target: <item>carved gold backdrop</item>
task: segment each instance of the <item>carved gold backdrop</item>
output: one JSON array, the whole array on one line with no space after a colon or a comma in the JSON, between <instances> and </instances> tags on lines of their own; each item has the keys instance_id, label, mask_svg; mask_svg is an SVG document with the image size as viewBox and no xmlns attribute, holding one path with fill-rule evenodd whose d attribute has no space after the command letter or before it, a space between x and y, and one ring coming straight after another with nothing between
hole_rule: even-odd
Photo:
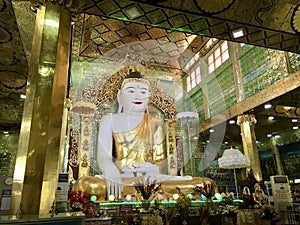
<instances>
[{"instance_id":1,"label":"carved gold backdrop","mask_svg":"<svg viewBox=\"0 0 300 225\"><path fill-rule=\"evenodd\" d=\"M164 150L168 155L168 174L177 175L178 171L177 160L176 141L175 137L176 133L176 121L174 116L176 112L174 97L167 93L171 93L174 85L173 80L164 80L168 83L163 83L162 89L158 85L163 81L162 76L154 78L147 76L156 71L146 70L138 64L132 64L126 65L127 61L124 66L112 75L108 75L104 77L98 76L96 70L87 69L90 73L84 71L78 86L72 90L73 95L71 112L70 114L72 123L70 127L77 124L76 128L80 133L78 140L77 165L72 167L71 176L73 171L78 171L78 177L89 175L97 172L96 160L97 138L98 122L104 114L111 112L116 112L116 97L119 90L124 79L128 74L130 70L141 70L142 75L150 81L150 103L149 112L159 117L166 121L166 126ZM167 73L163 73L163 77L167 77ZM70 145L70 150L74 152L72 147ZM163 88L167 91L163 92ZM105 70L102 66L102 71Z\"/></svg>"}]
</instances>

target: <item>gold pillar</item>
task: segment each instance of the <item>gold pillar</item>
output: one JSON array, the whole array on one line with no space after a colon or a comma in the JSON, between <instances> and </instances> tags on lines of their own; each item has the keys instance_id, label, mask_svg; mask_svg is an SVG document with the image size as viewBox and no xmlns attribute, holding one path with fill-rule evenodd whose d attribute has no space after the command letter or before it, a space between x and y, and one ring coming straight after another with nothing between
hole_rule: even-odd
<instances>
[{"instance_id":1,"label":"gold pillar","mask_svg":"<svg viewBox=\"0 0 300 225\"><path fill-rule=\"evenodd\" d=\"M256 137L255 135L254 126L256 122L254 115L250 114L244 114L238 116L237 123L240 126L241 130L242 140L243 144L244 154L249 157L250 161L250 166L253 171L253 173L255 177L258 181L262 181L262 175L259 158L258 151L256 144Z\"/></svg>"},{"instance_id":2,"label":"gold pillar","mask_svg":"<svg viewBox=\"0 0 300 225\"><path fill-rule=\"evenodd\" d=\"M70 47L71 21L71 13L62 5L56 5L51 2L46 2L43 6L39 6L37 13L28 78L25 103L20 134L19 144L13 181L11 206L10 211L11 216L18 214L25 215L48 214L54 200L57 186L61 138L65 136L60 134L64 130L62 124L65 98L67 89Z\"/></svg>"}]
</instances>

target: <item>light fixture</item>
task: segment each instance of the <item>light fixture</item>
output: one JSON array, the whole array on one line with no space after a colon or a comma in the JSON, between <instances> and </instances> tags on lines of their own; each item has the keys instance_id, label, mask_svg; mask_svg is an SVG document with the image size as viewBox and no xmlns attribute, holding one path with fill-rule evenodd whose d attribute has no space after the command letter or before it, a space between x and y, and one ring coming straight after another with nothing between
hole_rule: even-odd
<instances>
[{"instance_id":1,"label":"light fixture","mask_svg":"<svg viewBox=\"0 0 300 225\"><path fill-rule=\"evenodd\" d=\"M274 116L270 116L269 115L268 120L274 120Z\"/></svg>"},{"instance_id":2,"label":"light fixture","mask_svg":"<svg viewBox=\"0 0 300 225\"><path fill-rule=\"evenodd\" d=\"M244 33L242 28L238 28L240 29L233 30L232 33L234 38L238 38L244 36Z\"/></svg>"},{"instance_id":3,"label":"light fixture","mask_svg":"<svg viewBox=\"0 0 300 225\"><path fill-rule=\"evenodd\" d=\"M108 198L109 201L114 201L115 200L115 196L113 195L109 195Z\"/></svg>"},{"instance_id":4,"label":"light fixture","mask_svg":"<svg viewBox=\"0 0 300 225\"><path fill-rule=\"evenodd\" d=\"M142 15L138 8L136 6L126 9L125 10L125 11L130 18L131 19L137 18L138 17Z\"/></svg>"},{"instance_id":5,"label":"light fixture","mask_svg":"<svg viewBox=\"0 0 300 225\"><path fill-rule=\"evenodd\" d=\"M300 128L298 126L294 126L293 129L294 130L296 130Z\"/></svg>"},{"instance_id":6,"label":"light fixture","mask_svg":"<svg viewBox=\"0 0 300 225\"><path fill-rule=\"evenodd\" d=\"M268 138L272 137L272 134L267 134L267 137L270 137Z\"/></svg>"},{"instance_id":7,"label":"light fixture","mask_svg":"<svg viewBox=\"0 0 300 225\"><path fill-rule=\"evenodd\" d=\"M41 25L45 24L46 25L52 27L59 27L59 23L56 21L52 19L47 19L43 20L43 18L40 22Z\"/></svg>"},{"instance_id":8,"label":"light fixture","mask_svg":"<svg viewBox=\"0 0 300 225\"><path fill-rule=\"evenodd\" d=\"M162 194L158 194L157 197L157 199L161 201L162 199L163 201L164 197Z\"/></svg>"},{"instance_id":9,"label":"light fixture","mask_svg":"<svg viewBox=\"0 0 300 225\"><path fill-rule=\"evenodd\" d=\"M130 194L129 194L127 194L125 198L127 202L128 200L128 202L131 201L132 197Z\"/></svg>"},{"instance_id":10,"label":"light fixture","mask_svg":"<svg viewBox=\"0 0 300 225\"><path fill-rule=\"evenodd\" d=\"M3 134L9 134L9 132L7 131L3 131Z\"/></svg>"},{"instance_id":11,"label":"light fixture","mask_svg":"<svg viewBox=\"0 0 300 225\"><path fill-rule=\"evenodd\" d=\"M21 94L20 97L22 99L26 99L26 95L25 94Z\"/></svg>"},{"instance_id":12,"label":"light fixture","mask_svg":"<svg viewBox=\"0 0 300 225\"><path fill-rule=\"evenodd\" d=\"M47 66L41 65L39 68L39 74L44 77L50 76L49 75L51 71L51 68Z\"/></svg>"},{"instance_id":13,"label":"light fixture","mask_svg":"<svg viewBox=\"0 0 300 225\"><path fill-rule=\"evenodd\" d=\"M218 199L217 200L221 201L222 199L222 195L220 193L216 193L214 197Z\"/></svg>"},{"instance_id":14,"label":"light fixture","mask_svg":"<svg viewBox=\"0 0 300 225\"><path fill-rule=\"evenodd\" d=\"M212 133L214 132L214 129L210 129L209 132Z\"/></svg>"},{"instance_id":15,"label":"light fixture","mask_svg":"<svg viewBox=\"0 0 300 225\"><path fill-rule=\"evenodd\" d=\"M93 195L90 197L90 199L93 203L94 202L97 200L97 196Z\"/></svg>"},{"instance_id":16,"label":"light fixture","mask_svg":"<svg viewBox=\"0 0 300 225\"><path fill-rule=\"evenodd\" d=\"M264 107L265 109L269 109L272 108L272 105L269 103L265 104Z\"/></svg>"},{"instance_id":17,"label":"light fixture","mask_svg":"<svg viewBox=\"0 0 300 225\"><path fill-rule=\"evenodd\" d=\"M294 123L298 122L298 120L296 119L292 119L293 124Z\"/></svg>"},{"instance_id":18,"label":"light fixture","mask_svg":"<svg viewBox=\"0 0 300 225\"><path fill-rule=\"evenodd\" d=\"M229 120L229 124L235 124L235 120Z\"/></svg>"},{"instance_id":19,"label":"light fixture","mask_svg":"<svg viewBox=\"0 0 300 225\"><path fill-rule=\"evenodd\" d=\"M179 198L179 194L175 193L174 195L173 193L173 199L176 200Z\"/></svg>"},{"instance_id":20,"label":"light fixture","mask_svg":"<svg viewBox=\"0 0 300 225\"><path fill-rule=\"evenodd\" d=\"M276 134L278 135L273 136L276 138L280 138L280 135Z\"/></svg>"}]
</instances>

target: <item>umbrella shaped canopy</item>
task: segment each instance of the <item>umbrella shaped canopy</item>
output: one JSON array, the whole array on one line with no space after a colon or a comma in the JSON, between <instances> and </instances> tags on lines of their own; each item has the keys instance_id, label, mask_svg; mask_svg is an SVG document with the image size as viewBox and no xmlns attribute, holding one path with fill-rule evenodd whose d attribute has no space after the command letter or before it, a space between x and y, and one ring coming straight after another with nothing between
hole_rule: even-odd
<instances>
[{"instance_id":1,"label":"umbrella shaped canopy","mask_svg":"<svg viewBox=\"0 0 300 225\"><path fill-rule=\"evenodd\" d=\"M250 165L250 160L248 157L241 153L239 149L230 148L225 150L221 158L218 159L219 166L220 168L229 169L234 169L234 177L236 189L236 195L238 199L238 188L236 174L235 169L238 168L244 168Z\"/></svg>"},{"instance_id":2,"label":"umbrella shaped canopy","mask_svg":"<svg viewBox=\"0 0 300 225\"><path fill-rule=\"evenodd\" d=\"M231 148L229 149L224 150L224 152L221 158L218 159L219 167L222 168L227 169L244 168L250 165L250 160L248 157L241 153L242 152L238 149Z\"/></svg>"}]
</instances>

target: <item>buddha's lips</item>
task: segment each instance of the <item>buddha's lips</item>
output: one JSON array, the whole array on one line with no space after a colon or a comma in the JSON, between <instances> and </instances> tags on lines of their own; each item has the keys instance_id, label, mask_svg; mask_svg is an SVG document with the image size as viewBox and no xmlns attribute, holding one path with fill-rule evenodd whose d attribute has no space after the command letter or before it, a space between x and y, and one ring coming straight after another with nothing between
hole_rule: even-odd
<instances>
[{"instance_id":1,"label":"buddha's lips","mask_svg":"<svg viewBox=\"0 0 300 225\"><path fill-rule=\"evenodd\" d=\"M133 103L138 105L143 103L141 102L133 102Z\"/></svg>"}]
</instances>

